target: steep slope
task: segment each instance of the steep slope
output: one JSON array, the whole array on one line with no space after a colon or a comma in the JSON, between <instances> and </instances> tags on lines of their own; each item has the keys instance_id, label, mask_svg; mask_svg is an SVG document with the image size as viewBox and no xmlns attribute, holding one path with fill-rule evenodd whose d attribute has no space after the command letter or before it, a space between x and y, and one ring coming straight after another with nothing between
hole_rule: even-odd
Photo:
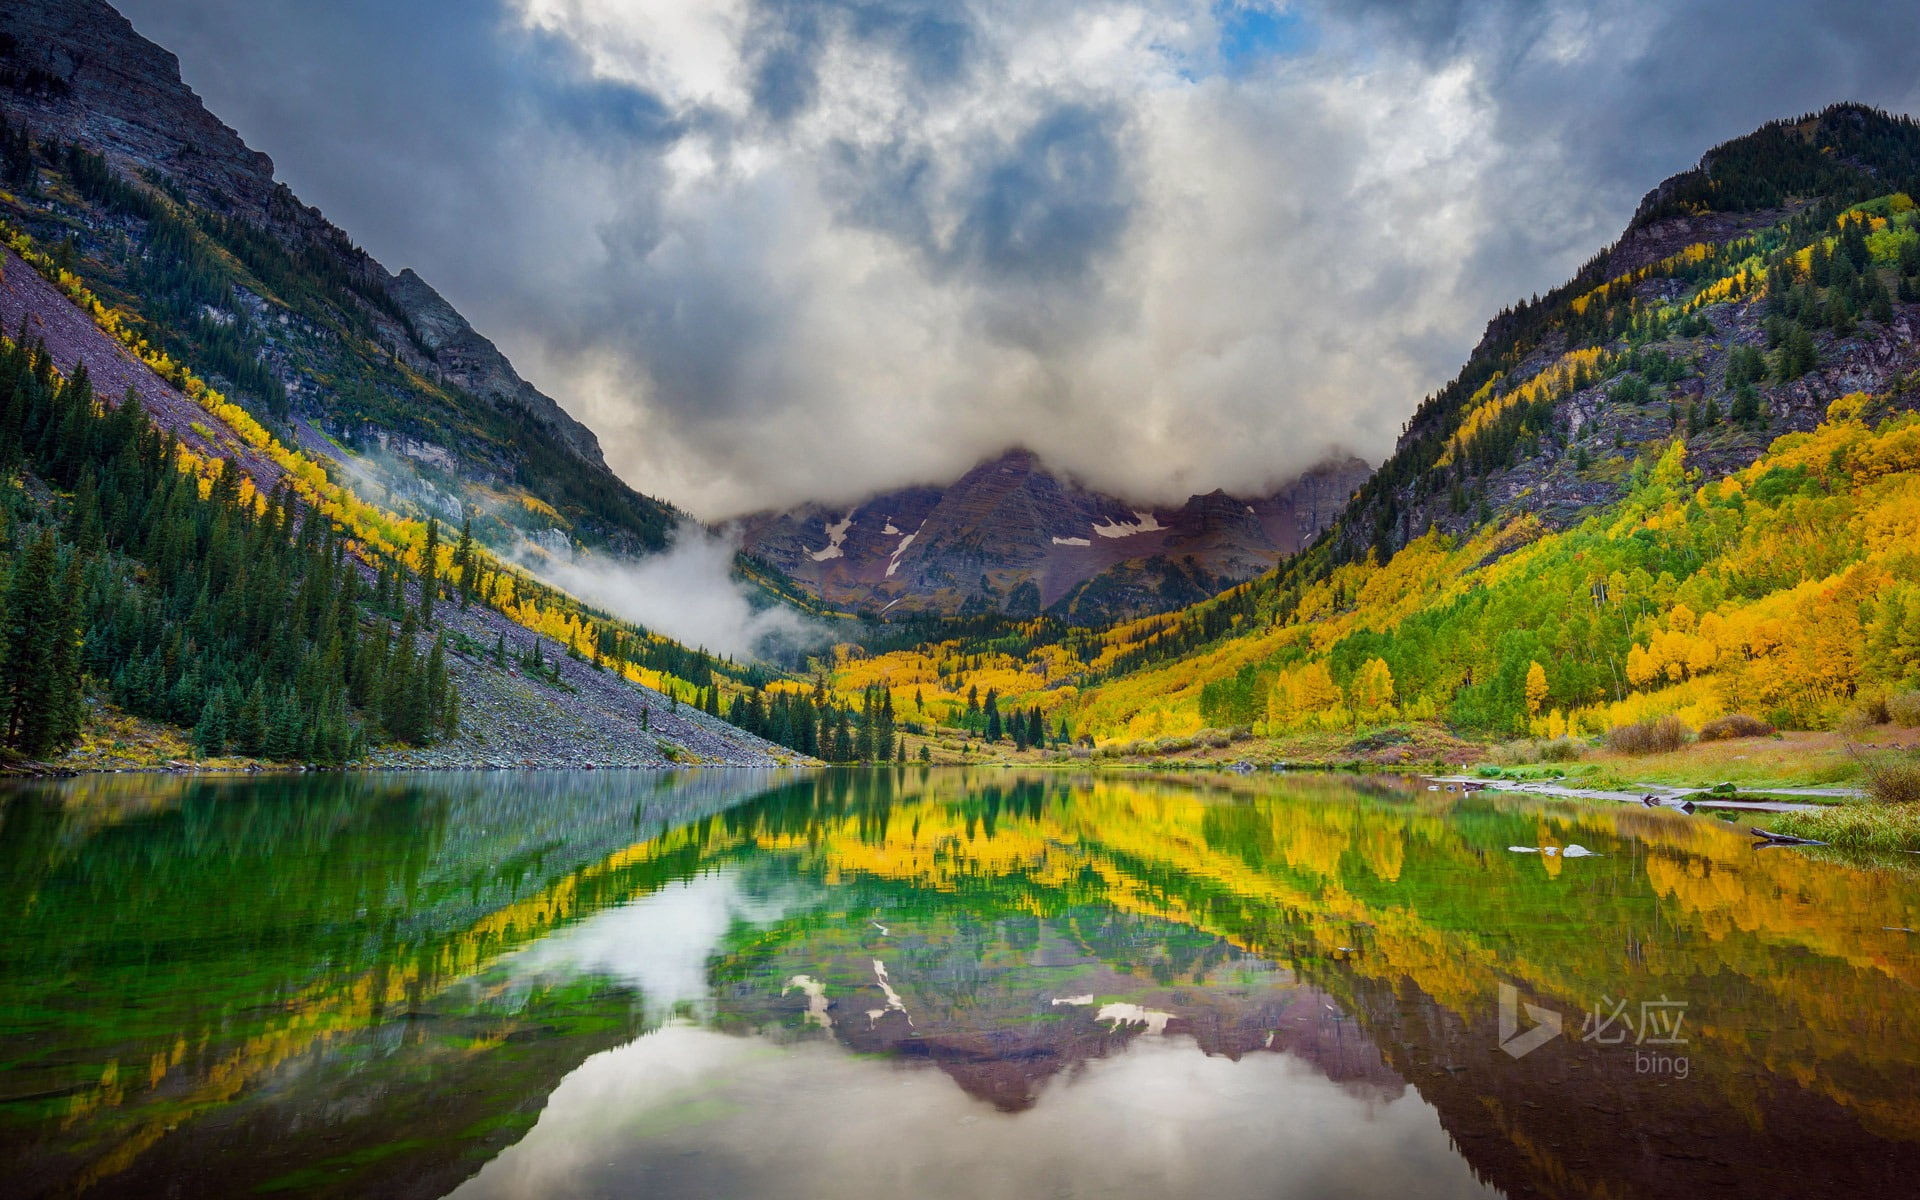
<instances>
[{"instance_id":1,"label":"steep slope","mask_svg":"<svg viewBox=\"0 0 1920 1200\"><path fill-rule=\"evenodd\" d=\"M313 453L360 460L364 484L399 510L458 520L463 500L476 503L479 535L502 546L526 535L638 551L661 547L678 516L669 506L634 492L606 467L594 435L517 374L499 350L410 269L395 276L273 177L273 163L213 116L181 81L176 57L143 38L103 0L25 0L0 9L0 116L33 141L10 151L3 215L50 247L108 303L126 310L151 343L197 366L249 411ZM35 166L74 167L71 187L39 187ZM115 177L149 181L153 188L128 187Z\"/></svg>"},{"instance_id":2,"label":"steep slope","mask_svg":"<svg viewBox=\"0 0 1920 1200\"><path fill-rule=\"evenodd\" d=\"M1351 458L1322 465L1271 495L1243 499L1219 491L1191 498L1178 508L1146 508L1085 488L1024 450L1014 450L980 464L945 487L922 486L885 493L844 509L809 504L786 512L753 514L736 521L745 552L777 567L805 588L830 603L873 611L964 613L998 611L1017 618L1048 611L1079 624L1097 624L1185 605L1266 570L1318 534L1368 474L1367 464Z\"/></svg>"},{"instance_id":3,"label":"steep slope","mask_svg":"<svg viewBox=\"0 0 1920 1200\"><path fill-rule=\"evenodd\" d=\"M1460 377L1420 407L1398 449L1321 541L1271 574L1181 612L1086 634L1038 622L1018 637L961 641L841 664L843 687L889 682L941 723L967 724L966 695L996 689L1002 708L1040 707L1048 728L1124 743L1236 727L1278 734L1305 728L1352 729L1399 719L1439 719L1466 730L1558 736L1673 712L1694 724L1742 710L1790 727L1823 727L1896 691L1920 686L1920 461L1914 450L1920 426L1920 212L1907 190L1920 178L1920 128L1908 119L1843 105L1730 143L1650 194L1621 240L1548 297L1498 315Z\"/></svg>"},{"instance_id":4,"label":"steep slope","mask_svg":"<svg viewBox=\"0 0 1920 1200\"><path fill-rule=\"evenodd\" d=\"M1727 711L1752 711L1786 727L1825 727L1852 705L1916 683L1913 537L1886 535L1920 521L1912 446L1920 351L1920 220L1906 190L1920 180L1920 126L1859 106L1841 106L1728 143L1648 195L1622 239L1560 290L1497 318L1461 376L1420 408L1397 452L1362 490L1322 547L1222 605L1199 607L1174 628L1116 635L1114 680L1083 701L1084 724L1112 736L1191 731L1207 725L1251 724L1271 731L1439 716L1466 728L1559 736L1677 711L1694 726Z\"/></svg>"},{"instance_id":5,"label":"steep slope","mask_svg":"<svg viewBox=\"0 0 1920 1200\"><path fill-rule=\"evenodd\" d=\"M507 766L640 766L697 761L765 766L796 756L681 701L722 682L722 663L604 620L485 561L435 554L429 583L417 534L317 481L312 464L233 424L242 416L189 380L199 400L162 378L10 249L0 252L0 324L29 333L37 361L21 373L10 339L0 339L0 466L24 475L0 511L0 544L8 564L4 656L18 668L36 640L20 632L36 620L68 630L74 651L44 656L62 694L45 703L9 682L1 699L12 715L51 713L48 735L9 741L31 758L57 753L78 731L81 672L101 695L134 713L188 729L199 751L304 761ZM27 547L44 540L68 579L57 604L29 618L19 582L32 574ZM85 378L93 396L116 398L89 416L79 401L61 410ZM129 765L106 751L64 760L67 767Z\"/></svg>"},{"instance_id":6,"label":"steep slope","mask_svg":"<svg viewBox=\"0 0 1920 1200\"><path fill-rule=\"evenodd\" d=\"M1556 528L1626 494L1624 476L1606 462L1671 429L1669 407L1731 412L1743 377L1732 361L1752 350L1772 352L1785 334L1777 319L1797 321L1815 343L1806 368L1749 379L1764 419L1714 427L1710 446L1694 446L1696 462L1719 474L1751 462L1781 431L1810 429L1823 418L1827 401L1849 391L1883 389L1910 367L1913 311L1901 304L1875 308L1874 279L1891 292L1904 266L1883 256L1877 275L1856 261L1839 305L1827 305L1823 276L1817 311L1786 310L1790 289L1765 286L1774 259L1835 232L1830 223L1846 206L1875 197L1920 190L1920 134L1912 120L1856 105L1839 105L1818 114L1776 123L1708 152L1694 169L1664 181L1644 198L1622 237L1558 289L1496 315L1459 376L1419 406L1392 456L1363 488L1331 537L1336 560L1353 561L1371 550L1382 558L1432 527L1461 535L1498 513L1535 513ZM1625 378L1636 381L1622 398L1613 389ZM1585 349L1605 352L1577 362L1572 356ZM1701 284L1729 281L1710 295Z\"/></svg>"}]
</instances>

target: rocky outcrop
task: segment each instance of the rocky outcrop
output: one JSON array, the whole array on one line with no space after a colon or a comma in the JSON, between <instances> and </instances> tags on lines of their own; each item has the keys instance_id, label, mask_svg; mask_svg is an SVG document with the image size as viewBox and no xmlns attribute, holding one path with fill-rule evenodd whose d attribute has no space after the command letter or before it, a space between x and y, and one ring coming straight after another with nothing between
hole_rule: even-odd
<instances>
[{"instance_id":1,"label":"rocky outcrop","mask_svg":"<svg viewBox=\"0 0 1920 1200\"><path fill-rule=\"evenodd\" d=\"M411 324L417 343L426 351L440 380L515 410L549 430L556 439L585 461L605 468L602 451L594 434L516 373L507 358L410 267L388 281L385 291Z\"/></svg>"},{"instance_id":2,"label":"rocky outcrop","mask_svg":"<svg viewBox=\"0 0 1920 1200\"><path fill-rule=\"evenodd\" d=\"M913 487L879 495L845 509L811 504L783 512L752 514L735 522L746 552L769 562L830 604L876 610L957 612L988 608L1021 616L1052 608L1080 619L1103 619L1177 607L1266 570L1324 530L1370 470L1364 462L1352 458L1326 463L1270 495L1247 498L1216 491L1174 507L1140 506L1085 487L1018 448L982 463L946 487Z\"/></svg>"},{"instance_id":3,"label":"rocky outcrop","mask_svg":"<svg viewBox=\"0 0 1920 1200\"><path fill-rule=\"evenodd\" d=\"M181 79L177 56L140 36L127 19L106 4L58 0L11 0L0 12L0 34L10 37L9 66L59 81L52 86L12 91L6 104L40 132L93 147L129 175L151 170L176 182L197 203L264 224L274 209L274 167L268 156L246 146L238 134L211 114Z\"/></svg>"}]
</instances>

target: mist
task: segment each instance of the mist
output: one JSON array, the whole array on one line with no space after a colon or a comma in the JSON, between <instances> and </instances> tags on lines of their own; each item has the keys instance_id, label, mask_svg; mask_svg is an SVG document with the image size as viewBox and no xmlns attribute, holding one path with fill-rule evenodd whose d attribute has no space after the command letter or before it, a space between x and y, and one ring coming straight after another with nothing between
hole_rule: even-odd
<instances>
[{"instance_id":1,"label":"mist","mask_svg":"<svg viewBox=\"0 0 1920 1200\"><path fill-rule=\"evenodd\" d=\"M612 558L579 550L555 553L525 542L513 557L517 563L553 585L620 618L699 650L740 660L782 657L824 644L830 636L826 627L783 605L757 608L747 585L732 576L732 565L739 548L735 541L691 523L682 523L674 532L668 549L641 559Z\"/></svg>"}]
</instances>

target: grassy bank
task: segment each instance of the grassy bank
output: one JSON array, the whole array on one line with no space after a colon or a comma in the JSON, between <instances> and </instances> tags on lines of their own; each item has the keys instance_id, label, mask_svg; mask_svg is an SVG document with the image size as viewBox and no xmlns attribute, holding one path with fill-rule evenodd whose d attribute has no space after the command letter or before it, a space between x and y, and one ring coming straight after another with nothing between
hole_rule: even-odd
<instances>
[{"instance_id":1,"label":"grassy bank","mask_svg":"<svg viewBox=\"0 0 1920 1200\"><path fill-rule=\"evenodd\" d=\"M1895 852L1920 854L1920 754L1910 750L1898 750L1859 755L1867 796L1857 801L1816 812L1786 814L1773 827L1777 831L1820 840L1844 850L1868 852Z\"/></svg>"},{"instance_id":2,"label":"grassy bank","mask_svg":"<svg viewBox=\"0 0 1920 1200\"><path fill-rule=\"evenodd\" d=\"M1863 852L1920 852L1920 806L1879 804L1871 801L1861 801L1812 811L1781 814L1768 820L1766 827L1773 831L1827 842L1838 849Z\"/></svg>"}]
</instances>

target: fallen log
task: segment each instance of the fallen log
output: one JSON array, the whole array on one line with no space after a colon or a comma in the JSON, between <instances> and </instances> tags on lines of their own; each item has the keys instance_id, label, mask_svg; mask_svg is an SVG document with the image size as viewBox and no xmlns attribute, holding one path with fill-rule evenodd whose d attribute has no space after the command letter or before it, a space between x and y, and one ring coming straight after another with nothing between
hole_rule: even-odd
<instances>
[{"instance_id":1,"label":"fallen log","mask_svg":"<svg viewBox=\"0 0 1920 1200\"><path fill-rule=\"evenodd\" d=\"M1822 846L1830 844L1822 841L1769 831L1756 827L1750 827L1750 833L1766 845L1799 845Z\"/></svg>"}]
</instances>

